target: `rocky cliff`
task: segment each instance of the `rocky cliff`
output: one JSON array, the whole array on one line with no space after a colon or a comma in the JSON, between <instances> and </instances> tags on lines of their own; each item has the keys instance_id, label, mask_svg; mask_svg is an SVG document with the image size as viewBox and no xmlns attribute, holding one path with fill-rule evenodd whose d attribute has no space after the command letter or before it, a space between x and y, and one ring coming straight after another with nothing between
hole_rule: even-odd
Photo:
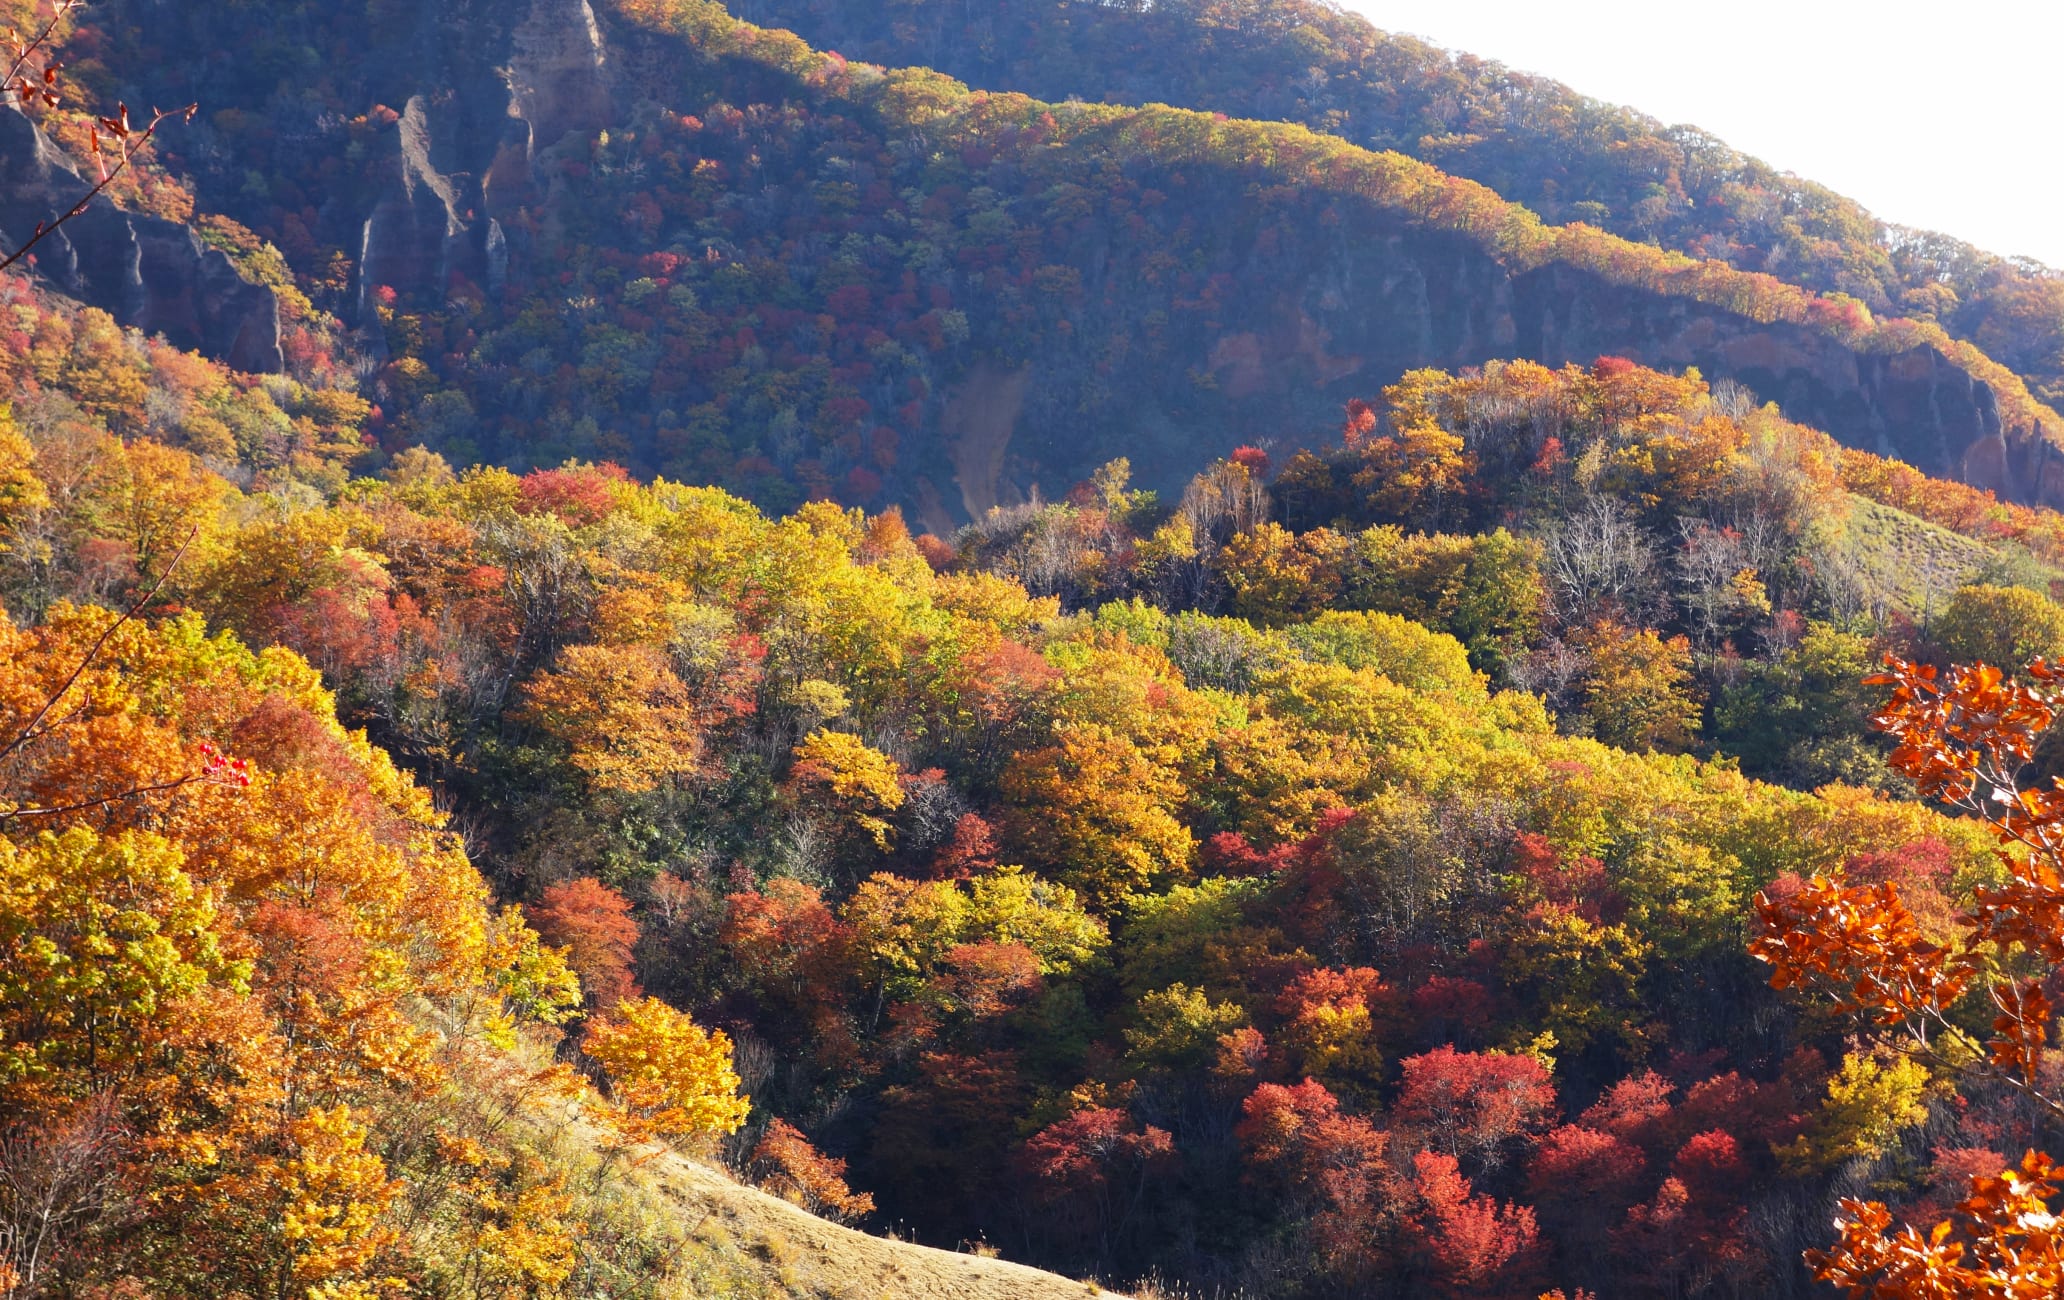
<instances>
[{"instance_id":1,"label":"rocky cliff","mask_svg":"<svg viewBox=\"0 0 2064 1300\"><path fill-rule=\"evenodd\" d=\"M205 246L192 227L120 208L102 199L46 237L33 253L35 271L57 290L110 312L119 322L251 372L273 372L282 366L278 304L272 289L245 281L224 253ZM91 187L40 129L16 108L0 108L0 227L10 248L26 244L40 223L71 208Z\"/></svg>"},{"instance_id":2,"label":"rocky cliff","mask_svg":"<svg viewBox=\"0 0 2064 1300\"><path fill-rule=\"evenodd\" d=\"M406 105L386 142L390 176L364 218L359 263L359 313L370 289L385 286L413 305L435 309L461 284L499 292L512 268L522 275L532 243L524 221L511 220L544 201L538 158L572 136L580 147L614 118L603 35L588 0L520 0L512 4L458 2L418 8L408 56L387 69L377 93Z\"/></svg>"},{"instance_id":3,"label":"rocky cliff","mask_svg":"<svg viewBox=\"0 0 2064 1300\"><path fill-rule=\"evenodd\" d=\"M1732 380L1796 420L1825 430L1846 443L1994 490L2007 499L2064 507L2064 460L2038 429L2004 426L1994 391L1932 346L1883 355L1858 351L1831 334L1783 323L1762 323L1694 300L1635 289L1565 264L1515 272L1471 241L1407 228L1379 211L1365 210L1338 239L1291 257L1249 249L1233 275L1237 304L1177 334L1161 370L1172 382L1140 386L1093 424L1110 435L1088 437L1078 413L1111 388L1066 354L1034 357L1003 386L993 368L979 370L945 398L943 429L963 511L1064 489L1110 456L1129 455L1145 481L1170 487L1203 455L1224 453L1245 440L1299 444L1330 433L1347 398L1370 395L1415 367L1455 369L1502 358L1526 358L1554 366L1615 354L1657 368L1697 367L1711 381ZM1118 292L1116 281L1089 289Z\"/></svg>"}]
</instances>

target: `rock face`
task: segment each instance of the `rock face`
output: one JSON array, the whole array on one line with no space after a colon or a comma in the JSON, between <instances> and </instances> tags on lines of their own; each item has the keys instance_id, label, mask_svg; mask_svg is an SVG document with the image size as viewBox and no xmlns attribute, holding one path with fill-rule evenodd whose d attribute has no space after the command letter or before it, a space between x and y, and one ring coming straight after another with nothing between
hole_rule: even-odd
<instances>
[{"instance_id":1,"label":"rock face","mask_svg":"<svg viewBox=\"0 0 2064 1300\"><path fill-rule=\"evenodd\" d=\"M190 226L123 209L101 199L40 242L32 254L37 272L59 291L107 311L121 323L251 372L274 372L283 368L278 302L271 288L244 281L225 254L205 246ZM30 120L11 106L0 110L0 226L11 249L23 245L34 234L37 224L69 209L91 186Z\"/></svg>"},{"instance_id":2,"label":"rock face","mask_svg":"<svg viewBox=\"0 0 2064 1300\"><path fill-rule=\"evenodd\" d=\"M515 4L454 0L420 7L409 60L389 69L395 101L406 103L390 142L391 177L365 222L361 255L359 306L362 320L371 290L386 287L414 306L435 307L467 284L492 291L522 272L528 248L516 215L538 206L544 196L539 157L572 135L584 140L616 118L603 35L588 0L524 0Z\"/></svg>"},{"instance_id":3,"label":"rock face","mask_svg":"<svg viewBox=\"0 0 2064 1300\"><path fill-rule=\"evenodd\" d=\"M1993 390L1929 346L1889 355L1860 353L1830 335L1794 325L1759 323L1724 309L1626 286L1563 264L1514 272L1465 239L1413 229L1382 212L1366 211L1341 238L1288 259L1256 255L1239 276L1241 303L1222 313L1222 325L1188 333L1170 370L1194 367L1208 391L1165 383L1095 422L1124 439L1084 439L1081 420L1066 417L1083 402L1077 377L1035 358L1014 432L984 429L984 457L1007 468L986 495L1077 481L1110 456L1130 455L1144 482L1174 487L1204 455L1222 454L1241 441L1279 439L1294 445L1328 434L1349 397L1370 397L1414 367L1458 368L1523 357L1554 366L1615 354L1660 369L1699 368L1709 381L1733 380L1800 422L1825 430L1846 444L1899 458L1930 473L1990 488L2009 500L2064 507L2064 456L2036 430L2004 427Z\"/></svg>"}]
</instances>

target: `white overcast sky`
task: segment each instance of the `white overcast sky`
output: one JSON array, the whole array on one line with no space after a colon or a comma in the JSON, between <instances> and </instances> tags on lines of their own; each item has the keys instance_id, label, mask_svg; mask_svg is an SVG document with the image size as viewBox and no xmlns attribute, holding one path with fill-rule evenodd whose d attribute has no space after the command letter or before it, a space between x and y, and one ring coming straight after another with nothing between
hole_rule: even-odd
<instances>
[{"instance_id":1,"label":"white overcast sky","mask_svg":"<svg viewBox=\"0 0 2064 1300\"><path fill-rule=\"evenodd\" d=\"M2064 0L1697 0L1338 0L1385 30L1404 32L1553 78L1595 98L1626 104L1665 122L1695 124L1743 151L1852 197L1887 221L1943 231L2000 254L2032 256L2064 269Z\"/></svg>"}]
</instances>

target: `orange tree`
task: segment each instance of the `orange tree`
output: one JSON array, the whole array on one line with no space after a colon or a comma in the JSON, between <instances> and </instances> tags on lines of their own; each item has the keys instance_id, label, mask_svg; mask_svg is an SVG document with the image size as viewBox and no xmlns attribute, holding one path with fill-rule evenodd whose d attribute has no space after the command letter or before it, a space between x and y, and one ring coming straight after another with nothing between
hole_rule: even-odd
<instances>
[{"instance_id":1,"label":"orange tree","mask_svg":"<svg viewBox=\"0 0 2064 1300\"><path fill-rule=\"evenodd\" d=\"M2045 989L2064 966L2064 778L2045 788L2024 788L2024 775L2064 696L2064 670L2038 658L2019 681L1983 663L1946 672L1888 657L1886 672L1868 681L1894 689L1873 725L1898 741L1889 761L1927 797L1986 822L1999 839L2002 882L1978 889L1948 935L1929 934L1893 883L1858 884L1819 875L1787 896L1757 895L1758 930L1750 952L1772 967L1774 987L1813 986L1899 1048L1949 1071L1978 1070L2012 1087L2053 1116L2064 1117L2064 1099L2044 1061L2055 1013ZM1854 1296L1884 1300L2017 1299L2064 1294L2064 1225L2051 1213L2064 1189L2064 1169L2032 1149L2018 1167L1975 1179L1949 1218L1926 1228L1899 1223L1884 1204L1844 1198L1834 1247L1806 1255L1817 1276Z\"/></svg>"}]
</instances>

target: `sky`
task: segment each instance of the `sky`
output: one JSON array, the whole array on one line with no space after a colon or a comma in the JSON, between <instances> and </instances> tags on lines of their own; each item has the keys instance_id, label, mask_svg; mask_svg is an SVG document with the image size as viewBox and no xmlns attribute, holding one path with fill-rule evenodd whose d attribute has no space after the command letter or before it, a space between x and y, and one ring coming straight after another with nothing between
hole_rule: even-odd
<instances>
[{"instance_id":1,"label":"sky","mask_svg":"<svg viewBox=\"0 0 2064 1300\"><path fill-rule=\"evenodd\" d=\"M2000 254L2031 256L2064 269L2064 0L1484 0L1338 0L1385 30L1407 33L1556 79L1593 98L1626 104L1667 123L1697 125L1742 151L1851 197L1887 221L1944 232Z\"/></svg>"}]
</instances>

